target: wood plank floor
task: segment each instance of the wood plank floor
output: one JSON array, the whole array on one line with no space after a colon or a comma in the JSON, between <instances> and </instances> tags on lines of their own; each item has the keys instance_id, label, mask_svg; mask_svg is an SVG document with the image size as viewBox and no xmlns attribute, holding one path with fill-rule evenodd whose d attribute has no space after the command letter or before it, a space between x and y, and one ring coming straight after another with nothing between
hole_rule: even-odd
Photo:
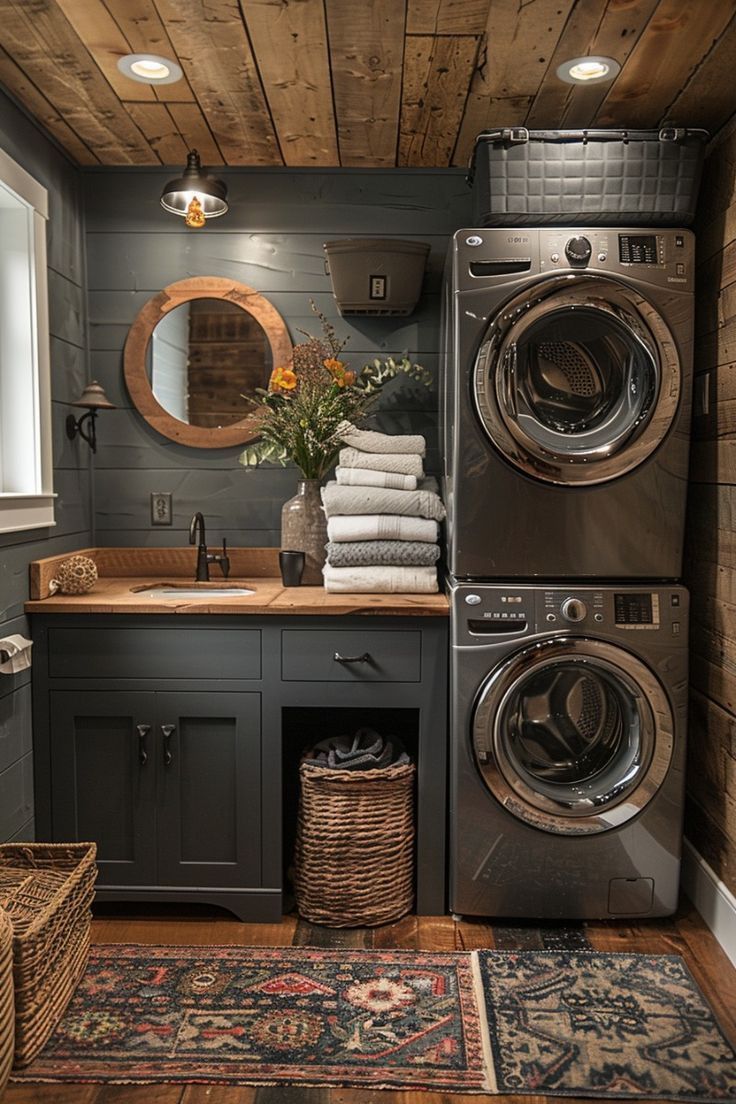
<instances>
[{"instance_id":1,"label":"wood plank floor","mask_svg":"<svg viewBox=\"0 0 736 1104\"><path fill-rule=\"evenodd\" d=\"M680 953L710 1002L726 1034L736 1046L736 971L690 902L683 900L675 918L636 923L590 922L580 929L551 927L541 928L532 923L495 925L480 921L455 922L449 917L411 917L378 929L329 930L286 916L280 924L260 925L242 924L225 913L195 909L175 914L163 907L155 913L137 913L133 906L98 909L93 925L94 943L195 944L284 945L359 948L402 948L424 950L469 950L483 948L540 949L558 939L573 943L583 932L594 949L654 953ZM478 1104L477 1095L327 1088L251 1087L156 1085L138 1086L42 1085L9 1085L2 1104ZM576 1104L572 1098L506 1096L506 1104L539 1104L564 1099L566 1104Z\"/></svg>"}]
</instances>

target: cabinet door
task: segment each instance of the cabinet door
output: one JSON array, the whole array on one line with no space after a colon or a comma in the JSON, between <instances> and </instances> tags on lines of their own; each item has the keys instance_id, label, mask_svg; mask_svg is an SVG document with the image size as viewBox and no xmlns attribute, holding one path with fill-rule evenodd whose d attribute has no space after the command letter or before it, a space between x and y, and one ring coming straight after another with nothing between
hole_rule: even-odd
<instances>
[{"instance_id":1,"label":"cabinet door","mask_svg":"<svg viewBox=\"0 0 736 1104\"><path fill-rule=\"evenodd\" d=\"M157 693L157 733L159 829L159 882L160 886L256 887L261 884L260 834L260 695L256 693L183 693Z\"/></svg>"},{"instance_id":2,"label":"cabinet door","mask_svg":"<svg viewBox=\"0 0 736 1104\"><path fill-rule=\"evenodd\" d=\"M142 692L92 692L76 690L50 692L51 771L54 839L58 841L96 841L99 881L103 885L146 885L155 883L156 853L155 763L153 753L155 694Z\"/></svg>"}]
</instances>

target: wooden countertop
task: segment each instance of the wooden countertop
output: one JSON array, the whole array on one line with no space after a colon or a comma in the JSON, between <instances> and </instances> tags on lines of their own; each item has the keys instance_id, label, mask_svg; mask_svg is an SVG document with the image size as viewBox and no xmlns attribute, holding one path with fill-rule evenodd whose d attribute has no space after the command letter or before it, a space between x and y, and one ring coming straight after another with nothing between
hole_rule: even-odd
<instances>
[{"instance_id":1,"label":"wooden countertop","mask_svg":"<svg viewBox=\"0 0 736 1104\"><path fill-rule=\"evenodd\" d=\"M50 594L50 583L56 567L74 552L33 562L31 566L31 598L25 605L26 614L88 614L289 615L316 615L449 616L449 605L445 594L333 594L313 585L286 589L277 574L277 549L232 549L230 555L235 573L226 580L217 578L213 568L210 587L247 586L255 592L249 595L193 598L151 597L144 588L168 582L180 587L193 584L195 549L85 549L77 553L90 556L97 564L99 577L92 591L81 595ZM197 584L206 593L207 584Z\"/></svg>"}]
</instances>

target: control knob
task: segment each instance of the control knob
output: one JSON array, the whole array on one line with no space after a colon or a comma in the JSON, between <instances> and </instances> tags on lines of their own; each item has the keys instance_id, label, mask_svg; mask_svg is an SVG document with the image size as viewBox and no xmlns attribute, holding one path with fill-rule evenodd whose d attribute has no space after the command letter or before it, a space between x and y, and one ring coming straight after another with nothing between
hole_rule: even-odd
<instances>
[{"instance_id":1,"label":"control knob","mask_svg":"<svg viewBox=\"0 0 736 1104\"><path fill-rule=\"evenodd\" d=\"M585 264L591 259L592 249L590 241L585 236L577 236L568 240L565 246L565 255L571 263L578 264Z\"/></svg>"},{"instance_id":2,"label":"control knob","mask_svg":"<svg viewBox=\"0 0 736 1104\"><path fill-rule=\"evenodd\" d=\"M564 600L561 607L562 616L567 620L571 622L580 622L584 620L587 615L587 608L584 602L577 598L571 597Z\"/></svg>"}]
</instances>

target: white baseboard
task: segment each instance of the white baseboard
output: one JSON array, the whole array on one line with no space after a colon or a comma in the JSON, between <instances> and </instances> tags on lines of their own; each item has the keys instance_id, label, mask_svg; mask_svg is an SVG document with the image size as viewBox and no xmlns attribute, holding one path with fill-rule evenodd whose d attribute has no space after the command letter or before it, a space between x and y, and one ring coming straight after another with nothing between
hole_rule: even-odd
<instances>
[{"instance_id":1,"label":"white baseboard","mask_svg":"<svg viewBox=\"0 0 736 1104\"><path fill-rule=\"evenodd\" d=\"M736 965L736 898L689 841L684 839L682 862L682 886L726 953L734 965Z\"/></svg>"}]
</instances>

